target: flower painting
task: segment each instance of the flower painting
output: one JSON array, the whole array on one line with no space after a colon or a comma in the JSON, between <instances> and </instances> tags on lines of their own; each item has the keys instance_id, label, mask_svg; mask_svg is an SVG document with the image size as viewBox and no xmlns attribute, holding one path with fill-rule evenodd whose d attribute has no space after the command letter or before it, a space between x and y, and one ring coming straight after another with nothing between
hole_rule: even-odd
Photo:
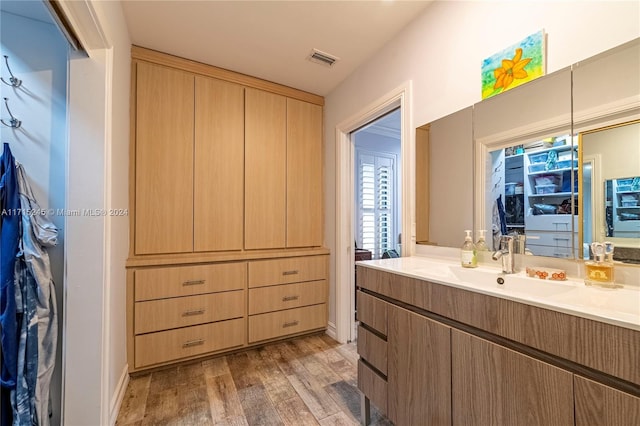
<instances>
[{"instance_id":1,"label":"flower painting","mask_svg":"<svg viewBox=\"0 0 640 426\"><path fill-rule=\"evenodd\" d=\"M545 75L545 38L544 31L541 30L527 37L520 42L501 51L483 60L482 67L482 100L508 90L539 77Z\"/></svg>"}]
</instances>

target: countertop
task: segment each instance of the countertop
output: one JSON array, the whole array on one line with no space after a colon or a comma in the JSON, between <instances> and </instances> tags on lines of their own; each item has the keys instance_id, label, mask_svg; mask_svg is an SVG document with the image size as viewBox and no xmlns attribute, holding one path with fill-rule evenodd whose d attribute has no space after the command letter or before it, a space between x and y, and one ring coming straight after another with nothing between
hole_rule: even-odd
<instances>
[{"instance_id":1,"label":"countertop","mask_svg":"<svg viewBox=\"0 0 640 426\"><path fill-rule=\"evenodd\" d=\"M586 286L583 281L570 278L564 281L551 281L527 277L524 271L513 274L502 274L501 269L485 266L474 268L462 268L457 259L420 256L406 257L356 262L357 265L375 269L483 294L493 296L605 323L640 331L640 288L627 286L621 288L611 289ZM504 284L498 284L498 277L504 278Z\"/></svg>"}]
</instances>

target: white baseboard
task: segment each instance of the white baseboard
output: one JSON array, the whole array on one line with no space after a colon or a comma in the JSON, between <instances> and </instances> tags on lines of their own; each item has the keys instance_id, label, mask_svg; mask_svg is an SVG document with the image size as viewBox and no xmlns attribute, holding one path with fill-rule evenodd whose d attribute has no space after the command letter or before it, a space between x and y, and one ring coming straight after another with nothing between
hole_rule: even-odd
<instances>
[{"instance_id":1,"label":"white baseboard","mask_svg":"<svg viewBox=\"0 0 640 426\"><path fill-rule=\"evenodd\" d=\"M109 420L109 425L115 425L126 391L129 381L128 366L129 365L125 364L123 371L110 403Z\"/></svg>"},{"instance_id":2,"label":"white baseboard","mask_svg":"<svg viewBox=\"0 0 640 426\"><path fill-rule=\"evenodd\" d=\"M336 326L334 323L330 322L328 322L328 328L327 326L326 334L335 340L337 340Z\"/></svg>"}]
</instances>

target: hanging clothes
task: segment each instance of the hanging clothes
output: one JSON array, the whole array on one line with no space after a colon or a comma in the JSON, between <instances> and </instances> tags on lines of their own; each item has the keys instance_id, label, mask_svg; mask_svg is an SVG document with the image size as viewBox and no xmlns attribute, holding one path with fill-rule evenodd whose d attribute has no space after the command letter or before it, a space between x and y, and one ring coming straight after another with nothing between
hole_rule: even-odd
<instances>
[{"instance_id":1,"label":"hanging clothes","mask_svg":"<svg viewBox=\"0 0 640 426\"><path fill-rule=\"evenodd\" d=\"M15 161L10 149L9 144L5 143L0 161L0 331L0 346L2 350L2 363L0 375L0 383L3 388L2 397L2 426L11 424L11 409L6 390L15 388L16 384L18 344L15 290L15 263L19 245L21 220L19 194Z\"/></svg>"},{"instance_id":2,"label":"hanging clothes","mask_svg":"<svg viewBox=\"0 0 640 426\"><path fill-rule=\"evenodd\" d=\"M50 385L55 363L57 344L57 307L54 284L47 249L56 245L58 232L54 224L43 214L30 186L22 164L17 164L17 178L22 212L36 212L40 214L28 214L22 215L21 257L26 267L25 275L26 283L21 282L21 288L25 290L27 295L26 304L32 304L24 310L29 316L29 324L25 332L26 341L25 345L26 367L34 369L25 373L26 388L29 392L30 406L35 407L36 420L33 424L44 426L49 425L50 405ZM32 373L37 376L34 389L30 387ZM32 350L35 343L35 354ZM28 298L33 295L33 299Z\"/></svg>"}]
</instances>

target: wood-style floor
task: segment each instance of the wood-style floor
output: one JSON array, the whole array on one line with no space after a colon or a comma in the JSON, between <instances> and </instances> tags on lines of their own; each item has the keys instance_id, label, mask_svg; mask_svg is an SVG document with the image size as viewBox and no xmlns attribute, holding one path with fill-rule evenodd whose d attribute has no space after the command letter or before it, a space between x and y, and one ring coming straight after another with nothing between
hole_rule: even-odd
<instances>
[{"instance_id":1,"label":"wood-style floor","mask_svg":"<svg viewBox=\"0 0 640 426\"><path fill-rule=\"evenodd\" d=\"M357 354L355 344L340 344L323 333L265 346L247 351L179 366L131 378L117 420L118 425L321 425L354 425L360 423L360 394L357 388ZM392 425L387 419L379 415L372 403L372 425Z\"/></svg>"}]
</instances>

